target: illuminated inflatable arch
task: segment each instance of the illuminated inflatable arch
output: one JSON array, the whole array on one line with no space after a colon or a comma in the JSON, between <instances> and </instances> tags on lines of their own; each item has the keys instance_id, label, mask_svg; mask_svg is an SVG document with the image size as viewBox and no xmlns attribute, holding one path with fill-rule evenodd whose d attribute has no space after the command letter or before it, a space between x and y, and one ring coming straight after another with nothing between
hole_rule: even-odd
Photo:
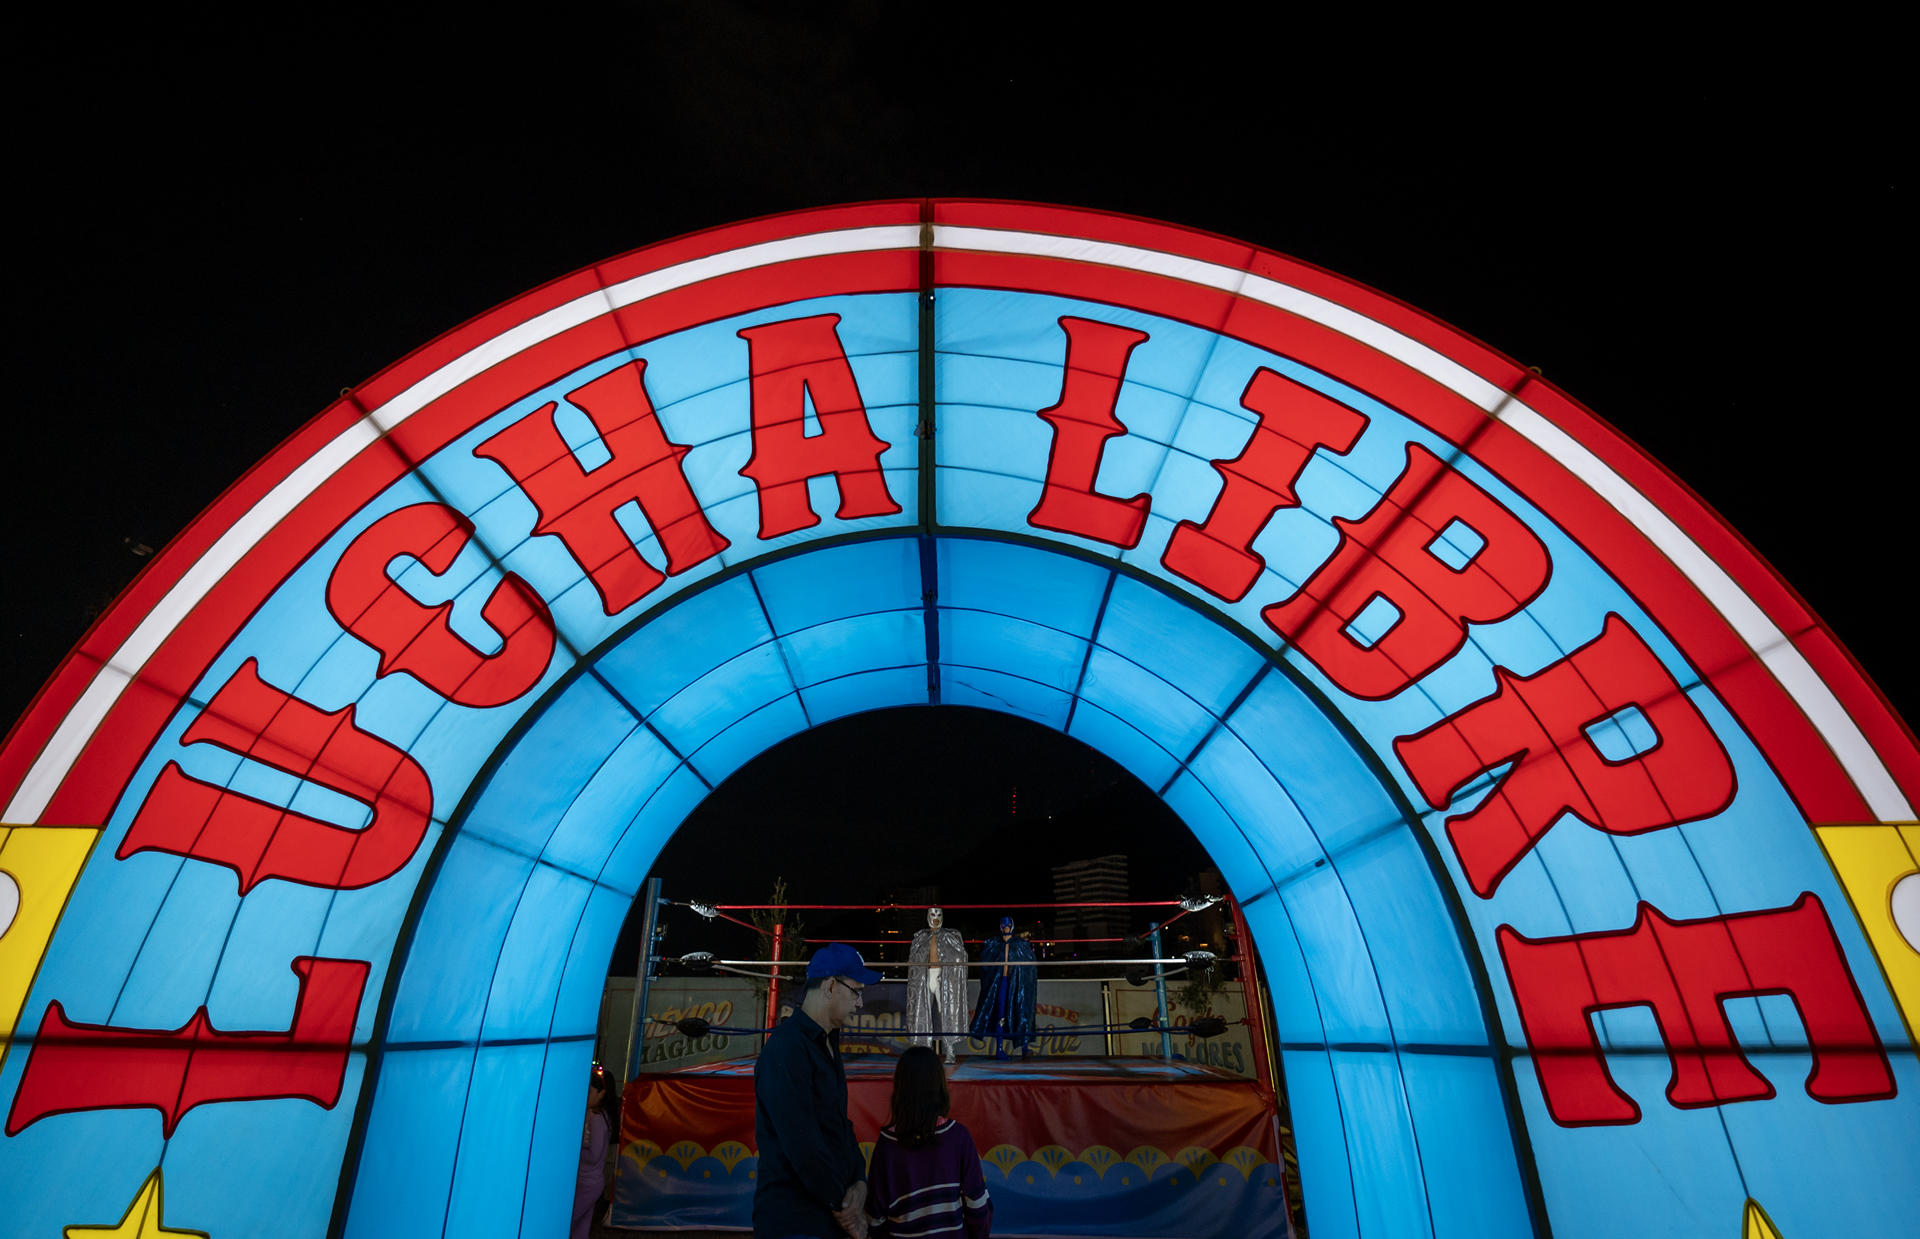
<instances>
[{"instance_id":1,"label":"illuminated inflatable arch","mask_svg":"<svg viewBox=\"0 0 1920 1239\"><path fill-rule=\"evenodd\" d=\"M1911 1219L1920 1172L1913 1023L1920 1014L1920 753L1832 636L1700 501L1565 395L1446 325L1323 271L1232 241L1162 224L1030 204L910 200L788 214L669 241L554 281L448 334L343 398L232 487L135 585L60 669L0 753L1 1170L10 1233L495 1236L563 1231L598 1004L614 937L661 844L712 788L760 751L819 723L887 706L975 705L1043 722L1117 759L1185 819L1242 903L1268 973L1313 1237L1705 1235L1898 1234Z\"/></svg>"}]
</instances>

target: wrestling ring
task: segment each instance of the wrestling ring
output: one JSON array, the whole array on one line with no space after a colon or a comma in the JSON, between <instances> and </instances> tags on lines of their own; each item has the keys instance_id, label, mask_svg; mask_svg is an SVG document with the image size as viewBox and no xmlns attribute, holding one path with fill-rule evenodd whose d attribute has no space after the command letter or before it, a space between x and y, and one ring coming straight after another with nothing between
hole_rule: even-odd
<instances>
[{"instance_id":1,"label":"wrestling ring","mask_svg":"<svg viewBox=\"0 0 1920 1239\"><path fill-rule=\"evenodd\" d=\"M1021 936L1034 957L981 961L993 933L965 934L967 1008L926 1027L909 1024L913 976L930 968L924 960L891 957L909 946L903 935L832 937L860 948L880 974L842 1034L851 1118L865 1153L886 1121L894 1062L907 1047L957 1038L960 1053L947 1069L954 1116L973 1132L996 1209L995 1234L1149 1236L1191 1232L1283 1238L1300 1214L1299 1182L1267 1003L1240 910L1221 895L1116 903L921 904L715 904L664 899L655 882L643 897L643 942L655 943L635 990L611 1225L639 1230L749 1229L758 1158L754 1143L753 1070L763 1036L801 1001L806 956L825 941L752 924L743 914L817 911L895 916L940 908L971 925L988 912L1036 915L1095 908L1147 921L1135 933L1089 937ZM762 958L729 958L712 951L661 952L654 922L670 906L749 929L766 948ZM1002 1036L975 1037L969 1016L994 973L1031 972L1036 1016L1024 1030L998 1023ZM1229 951L1164 949L1176 922L1210 909L1224 922ZM1182 1004L1173 984L1199 976L1207 1010ZM649 1045L694 1048L665 1062L650 1061Z\"/></svg>"}]
</instances>

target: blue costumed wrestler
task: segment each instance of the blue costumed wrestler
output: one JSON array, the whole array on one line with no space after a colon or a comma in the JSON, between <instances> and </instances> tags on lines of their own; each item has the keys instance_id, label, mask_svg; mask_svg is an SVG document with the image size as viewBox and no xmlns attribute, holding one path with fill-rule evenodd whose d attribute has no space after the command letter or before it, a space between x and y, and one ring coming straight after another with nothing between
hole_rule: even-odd
<instances>
[{"instance_id":1,"label":"blue costumed wrestler","mask_svg":"<svg viewBox=\"0 0 1920 1239\"><path fill-rule=\"evenodd\" d=\"M972 1038L995 1040L997 1058L1008 1058L1008 1042L1018 1042L1023 1057L1031 1057L1035 1023L1037 970L1032 966L1035 956L1031 944L1015 934L1013 917L1005 916L1000 921L999 936L986 940L978 962L981 990L969 1029Z\"/></svg>"}]
</instances>

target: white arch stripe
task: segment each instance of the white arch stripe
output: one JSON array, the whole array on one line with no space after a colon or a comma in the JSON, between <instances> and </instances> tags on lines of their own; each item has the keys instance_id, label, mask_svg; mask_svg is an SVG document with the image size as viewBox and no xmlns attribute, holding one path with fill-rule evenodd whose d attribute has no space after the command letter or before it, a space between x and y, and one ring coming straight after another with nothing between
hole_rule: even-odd
<instances>
[{"instance_id":1,"label":"white arch stripe","mask_svg":"<svg viewBox=\"0 0 1920 1239\"><path fill-rule=\"evenodd\" d=\"M1778 679L1827 742L1875 815L1883 820L1911 820L1914 812L1859 727L1806 659L1729 575L1655 505L1603 461L1532 409L1435 350L1373 319L1301 289L1215 263L1115 243L1019 231L935 226L933 243L940 248L1049 257L1153 273L1248 297L1338 331L1437 381L1502 420L1574 473L1649 538L1711 603ZM431 373L355 423L291 473L206 551L102 667L38 756L4 814L9 822L36 821L95 729L137 673L208 589L333 472L408 417L490 367L602 314L700 281L761 266L829 254L918 248L918 225L893 225L824 232L752 245L676 264L573 299L520 323Z\"/></svg>"},{"instance_id":2,"label":"white arch stripe","mask_svg":"<svg viewBox=\"0 0 1920 1239\"><path fill-rule=\"evenodd\" d=\"M368 445L377 442L381 434L368 418L361 418L304 461L213 543L145 617L94 677L37 758L5 811L6 822L36 821L101 721L162 643L175 631L187 613L282 517Z\"/></svg>"},{"instance_id":3,"label":"white arch stripe","mask_svg":"<svg viewBox=\"0 0 1920 1239\"><path fill-rule=\"evenodd\" d=\"M1290 285L1214 263L1124 245L1026 232L935 226L935 247L1058 258L1141 271L1245 296L1331 328L1397 360L1439 382L1490 413L1505 399L1507 393L1435 350L1383 324L1329 300Z\"/></svg>"},{"instance_id":4,"label":"white arch stripe","mask_svg":"<svg viewBox=\"0 0 1920 1239\"><path fill-rule=\"evenodd\" d=\"M949 248L1017 253L1089 262L1155 273L1239 294L1301 316L1360 341L1439 382L1499 418L1575 474L1651 540L1723 616L1775 676L1829 745L1873 812L1881 820L1911 821L1914 812L1866 737L1810 663L1730 575L1661 510L1607 464L1536 411L1441 354L1383 324L1300 289L1212 263L1122 245L1040 234L967 228L935 228L935 245Z\"/></svg>"},{"instance_id":5,"label":"white arch stripe","mask_svg":"<svg viewBox=\"0 0 1920 1239\"><path fill-rule=\"evenodd\" d=\"M271 530L341 466L422 408L500 362L611 310L722 275L814 256L919 247L918 225L837 230L758 244L676 264L579 297L520 323L432 372L341 432L266 494L194 563L96 674L37 757L4 812L5 822L36 822L97 727L156 650L174 632L195 604Z\"/></svg>"},{"instance_id":6,"label":"white arch stripe","mask_svg":"<svg viewBox=\"0 0 1920 1239\"><path fill-rule=\"evenodd\" d=\"M1649 499L1576 440L1533 409L1516 401L1498 416L1572 472L1642 531L1713 605L1782 684L1834 752L1877 818L1894 821L1912 820L1914 812L1893 778L1849 713L1804 656L1726 571Z\"/></svg>"},{"instance_id":7,"label":"white arch stripe","mask_svg":"<svg viewBox=\"0 0 1920 1239\"><path fill-rule=\"evenodd\" d=\"M706 280L763 266L834 254L918 248L920 233L918 225L869 227L812 234L751 245L649 272L561 304L509 329L416 382L370 414L383 429L391 429L458 386L504 360L613 310Z\"/></svg>"}]
</instances>

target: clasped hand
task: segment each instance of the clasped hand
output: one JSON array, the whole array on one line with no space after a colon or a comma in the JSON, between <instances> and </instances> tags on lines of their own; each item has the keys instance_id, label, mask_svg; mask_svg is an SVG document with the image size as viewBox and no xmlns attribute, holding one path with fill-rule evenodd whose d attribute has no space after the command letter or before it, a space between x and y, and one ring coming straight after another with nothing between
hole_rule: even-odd
<instances>
[{"instance_id":1,"label":"clasped hand","mask_svg":"<svg viewBox=\"0 0 1920 1239\"><path fill-rule=\"evenodd\" d=\"M864 1207L867 1199L867 1184L863 1181L857 1181L847 1190L840 1208L834 1211L833 1217L845 1233L855 1239L868 1239L869 1226Z\"/></svg>"}]
</instances>

